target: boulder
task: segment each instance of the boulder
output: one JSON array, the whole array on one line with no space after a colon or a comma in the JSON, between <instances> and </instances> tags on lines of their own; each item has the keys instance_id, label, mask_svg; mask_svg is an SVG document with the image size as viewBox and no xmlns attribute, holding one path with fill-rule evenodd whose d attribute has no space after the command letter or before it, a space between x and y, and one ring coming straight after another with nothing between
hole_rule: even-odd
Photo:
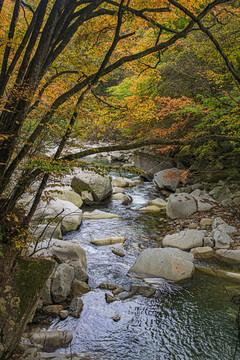
<instances>
[{"instance_id":1,"label":"boulder","mask_svg":"<svg viewBox=\"0 0 240 360\"><path fill-rule=\"evenodd\" d=\"M30 338L31 343L35 345L40 345L42 348L42 350L54 350L58 348L67 347L72 340L73 337L72 332L68 331L41 331L43 332L38 332L33 334Z\"/></svg>"},{"instance_id":2,"label":"boulder","mask_svg":"<svg viewBox=\"0 0 240 360\"><path fill-rule=\"evenodd\" d=\"M192 254L173 248L153 248L151 249L147 249L140 253L140 254L132 268L128 271L131 272L150 275L154 277L160 277L168 280L177 281L184 280L192 277L193 273L194 273L193 256Z\"/></svg>"},{"instance_id":3,"label":"boulder","mask_svg":"<svg viewBox=\"0 0 240 360\"><path fill-rule=\"evenodd\" d=\"M124 155L125 154L119 151L114 151L114 152L110 154L111 158L111 161L123 161L125 157Z\"/></svg>"},{"instance_id":4,"label":"boulder","mask_svg":"<svg viewBox=\"0 0 240 360\"><path fill-rule=\"evenodd\" d=\"M110 237L108 238L92 240L91 243L97 245L109 245L117 243L124 243L126 240L126 238L122 237Z\"/></svg>"},{"instance_id":5,"label":"boulder","mask_svg":"<svg viewBox=\"0 0 240 360\"><path fill-rule=\"evenodd\" d=\"M197 207L196 203L194 199L190 194L185 193L182 193L178 194L171 194L169 197L167 204L166 210L167 214L171 219L178 218L183 218L187 217L197 211Z\"/></svg>"},{"instance_id":6,"label":"boulder","mask_svg":"<svg viewBox=\"0 0 240 360\"><path fill-rule=\"evenodd\" d=\"M73 177L71 185L74 191L76 191L80 195L82 191L86 190L91 192L93 196L95 202L99 203L100 202L111 195L112 191L112 186L110 181L109 178L100 175L93 172L82 172L78 174L79 175Z\"/></svg>"},{"instance_id":7,"label":"boulder","mask_svg":"<svg viewBox=\"0 0 240 360\"><path fill-rule=\"evenodd\" d=\"M31 226L31 232L34 237L40 240L49 239L49 238L62 239L63 237L62 238L61 224L59 223L42 223L40 224Z\"/></svg>"},{"instance_id":8,"label":"boulder","mask_svg":"<svg viewBox=\"0 0 240 360\"><path fill-rule=\"evenodd\" d=\"M92 193L86 190L84 191L82 191L81 194L82 201L85 203L83 204L90 205L94 203L94 199Z\"/></svg>"},{"instance_id":9,"label":"boulder","mask_svg":"<svg viewBox=\"0 0 240 360\"><path fill-rule=\"evenodd\" d=\"M181 182L183 182L184 184L185 180L183 178L185 172L182 170L175 168L170 168L172 169L168 169L162 170L154 174L154 182L155 184L160 190L165 188L174 192Z\"/></svg>"},{"instance_id":10,"label":"boulder","mask_svg":"<svg viewBox=\"0 0 240 360\"><path fill-rule=\"evenodd\" d=\"M132 284L129 293L123 298L125 299L130 298L136 295L140 295L146 297L150 297L156 293L156 289L154 287L141 285L137 284Z\"/></svg>"},{"instance_id":11,"label":"boulder","mask_svg":"<svg viewBox=\"0 0 240 360\"><path fill-rule=\"evenodd\" d=\"M76 318L78 318L83 307L83 302L81 298L81 297L77 296L79 297L75 297L71 302L69 310L69 315L72 316Z\"/></svg>"},{"instance_id":12,"label":"boulder","mask_svg":"<svg viewBox=\"0 0 240 360\"><path fill-rule=\"evenodd\" d=\"M166 208L167 214L170 218L182 218L187 217L197 211L207 211L211 209L216 206L217 206L217 202L207 195L197 196L194 191L192 194L182 193L174 194L170 194Z\"/></svg>"},{"instance_id":13,"label":"boulder","mask_svg":"<svg viewBox=\"0 0 240 360\"><path fill-rule=\"evenodd\" d=\"M240 250L230 250L218 249L220 250L216 250L216 255L218 259L226 263L231 264L240 264Z\"/></svg>"},{"instance_id":14,"label":"boulder","mask_svg":"<svg viewBox=\"0 0 240 360\"><path fill-rule=\"evenodd\" d=\"M85 282L88 280L88 275L86 271L86 267L80 259L78 260L68 260L67 263L69 265L74 269L74 279Z\"/></svg>"},{"instance_id":15,"label":"boulder","mask_svg":"<svg viewBox=\"0 0 240 360\"><path fill-rule=\"evenodd\" d=\"M210 197L206 195L200 196L192 194L191 194L194 198L197 204L197 211L201 212L202 211L208 211L212 209L214 207L218 205L218 203Z\"/></svg>"},{"instance_id":16,"label":"boulder","mask_svg":"<svg viewBox=\"0 0 240 360\"><path fill-rule=\"evenodd\" d=\"M97 210L95 210L91 212L84 212L83 214L83 218L92 219L104 219L117 218L121 218L121 216L115 214L109 213L99 210L95 209Z\"/></svg>"},{"instance_id":17,"label":"boulder","mask_svg":"<svg viewBox=\"0 0 240 360\"><path fill-rule=\"evenodd\" d=\"M82 219L82 210L81 210L71 202L58 199L52 200L48 203L44 201L41 201L33 217L32 222L37 223L41 222L41 220L46 218L48 219L52 219L61 223L61 227L62 233L65 233L71 231L77 230L81 223Z\"/></svg>"},{"instance_id":18,"label":"boulder","mask_svg":"<svg viewBox=\"0 0 240 360\"><path fill-rule=\"evenodd\" d=\"M216 219L215 217L212 223L212 229L218 229L219 231L223 231L227 233L227 234L231 234L232 233L237 232L237 231L236 227L228 225L221 217L217 217Z\"/></svg>"},{"instance_id":19,"label":"boulder","mask_svg":"<svg viewBox=\"0 0 240 360\"><path fill-rule=\"evenodd\" d=\"M217 249L228 249L233 241L232 239L226 232L222 231L221 231L217 228L211 232L211 235L213 239L215 244L214 248Z\"/></svg>"},{"instance_id":20,"label":"boulder","mask_svg":"<svg viewBox=\"0 0 240 360\"><path fill-rule=\"evenodd\" d=\"M112 195L112 199L115 200L123 200L124 199L126 195L122 193L116 193Z\"/></svg>"},{"instance_id":21,"label":"boulder","mask_svg":"<svg viewBox=\"0 0 240 360\"><path fill-rule=\"evenodd\" d=\"M45 190L44 194L57 198L61 200L65 200L70 202L72 203L79 208L82 206L83 202L81 196L77 193L69 186L54 186L56 187L52 187Z\"/></svg>"},{"instance_id":22,"label":"boulder","mask_svg":"<svg viewBox=\"0 0 240 360\"><path fill-rule=\"evenodd\" d=\"M149 206L153 205L158 207L162 209L166 209L167 203L166 201L161 198L156 198L156 199L149 201L148 204Z\"/></svg>"},{"instance_id":23,"label":"boulder","mask_svg":"<svg viewBox=\"0 0 240 360\"><path fill-rule=\"evenodd\" d=\"M42 308L44 314L54 317L58 317L60 313L64 308L63 305L47 305L49 306L44 306L43 309Z\"/></svg>"},{"instance_id":24,"label":"boulder","mask_svg":"<svg viewBox=\"0 0 240 360\"><path fill-rule=\"evenodd\" d=\"M191 250L191 254L193 254L194 258L199 259L206 259L210 258L214 256L214 252L212 248L208 246L203 246L205 247L200 247L194 248Z\"/></svg>"},{"instance_id":25,"label":"boulder","mask_svg":"<svg viewBox=\"0 0 240 360\"><path fill-rule=\"evenodd\" d=\"M166 235L163 240L162 242L162 246L165 247L171 247L178 248L182 250L188 250L193 248L200 247L203 245L203 241L205 234L205 232L201 230L187 229L189 230L184 230L174 234Z\"/></svg>"},{"instance_id":26,"label":"boulder","mask_svg":"<svg viewBox=\"0 0 240 360\"><path fill-rule=\"evenodd\" d=\"M74 278L74 269L70 265L63 263L58 266L53 278L52 283L51 292L54 302L59 303L65 301L67 297L70 293L72 282Z\"/></svg>"},{"instance_id":27,"label":"boulder","mask_svg":"<svg viewBox=\"0 0 240 360\"><path fill-rule=\"evenodd\" d=\"M113 181L113 185L114 187L118 187L122 188L124 187L128 187L129 183L128 179L126 179L122 177L116 177L118 178L114 178Z\"/></svg>"},{"instance_id":28,"label":"boulder","mask_svg":"<svg viewBox=\"0 0 240 360\"><path fill-rule=\"evenodd\" d=\"M61 262L65 262L69 260L74 261L76 261L81 260L82 264L82 267L83 265L85 270L87 266L86 254L84 249L77 245L72 243L73 242L67 241L55 240L52 245L51 247L52 251L52 255Z\"/></svg>"},{"instance_id":29,"label":"boulder","mask_svg":"<svg viewBox=\"0 0 240 360\"><path fill-rule=\"evenodd\" d=\"M83 294L88 293L91 289L89 285L82 281L75 279L74 279L72 283L72 287L70 295L72 299L78 296L82 296Z\"/></svg>"}]
</instances>

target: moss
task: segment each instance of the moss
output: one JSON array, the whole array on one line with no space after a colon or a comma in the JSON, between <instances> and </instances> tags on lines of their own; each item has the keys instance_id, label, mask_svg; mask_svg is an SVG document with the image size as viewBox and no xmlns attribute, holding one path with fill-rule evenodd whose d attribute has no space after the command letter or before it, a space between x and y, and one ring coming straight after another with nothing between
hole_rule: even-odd
<instances>
[{"instance_id":1,"label":"moss","mask_svg":"<svg viewBox=\"0 0 240 360\"><path fill-rule=\"evenodd\" d=\"M13 287L14 291L14 298L20 297L19 312L19 318L21 318L25 313L29 305L43 287L51 272L53 268L54 264L51 260L37 260L18 258L17 261L16 272L16 276L14 280L15 283Z\"/></svg>"}]
</instances>

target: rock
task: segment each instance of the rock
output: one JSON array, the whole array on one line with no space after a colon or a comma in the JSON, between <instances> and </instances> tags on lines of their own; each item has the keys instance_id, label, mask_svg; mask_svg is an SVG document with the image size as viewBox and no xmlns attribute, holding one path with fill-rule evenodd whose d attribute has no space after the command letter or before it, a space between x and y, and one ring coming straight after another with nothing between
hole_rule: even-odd
<instances>
[{"instance_id":1,"label":"rock","mask_svg":"<svg viewBox=\"0 0 240 360\"><path fill-rule=\"evenodd\" d=\"M208 246L203 246L205 247L198 247L190 250L191 254L193 254L194 258L201 259L206 259L210 258L214 256L214 252L212 248Z\"/></svg>"},{"instance_id":2,"label":"rock","mask_svg":"<svg viewBox=\"0 0 240 360\"><path fill-rule=\"evenodd\" d=\"M119 288L119 285L108 283L102 283L98 285L97 288L107 290L115 290Z\"/></svg>"},{"instance_id":3,"label":"rock","mask_svg":"<svg viewBox=\"0 0 240 360\"><path fill-rule=\"evenodd\" d=\"M40 332L33 334L30 338L30 340L32 344L39 345L41 346L43 350L54 350L58 348L67 347L72 340L73 337L72 332L68 331L42 331L44 332Z\"/></svg>"},{"instance_id":4,"label":"rock","mask_svg":"<svg viewBox=\"0 0 240 360\"><path fill-rule=\"evenodd\" d=\"M182 193L178 194L171 194L169 197L167 204L166 210L167 214L171 219L178 218L183 218L187 217L197 211L197 206L195 201L193 197L190 195L186 193Z\"/></svg>"},{"instance_id":5,"label":"rock","mask_svg":"<svg viewBox=\"0 0 240 360\"><path fill-rule=\"evenodd\" d=\"M220 184L214 188L210 193L210 195L212 195L214 199L220 203L221 203L225 200L230 200L232 195L230 189L224 184Z\"/></svg>"},{"instance_id":6,"label":"rock","mask_svg":"<svg viewBox=\"0 0 240 360\"><path fill-rule=\"evenodd\" d=\"M126 179L122 177L116 177L118 178L114 178L113 181L113 185L114 187L118 187L122 188L124 187L128 187L129 183L128 179Z\"/></svg>"},{"instance_id":7,"label":"rock","mask_svg":"<svg viewBox=\"0 0 240 360\"><path fill-rule=\"evenodd\" d=\"M212 229L218 229L219 231L223 231L227 233L227 234L231 234L232 233L237 232L237 231L236 227L228 225L221 217L218 217L214 219L212 223Z\"/></svg>"},{"instance_id":8,"label":"rock","mask_svg":"<svg viewBox=\"0 0 240 360\"><path fill-rule=\"evenodd\" d=\"M207 227L211 226L213 222L213 219L211 218L202 218L200 222L200 227L204 229Z\"/></svg>"},{"instance_id":9,"label":"rock","mask_svg":"<svg viewBox=\"0 0 240 360\"><path fill-rule=\"evenodd\" d=\"M43 309L42 308L44 314L54 317L58 317L60 313L64 308L63 305L47 305L49 306L44 306Z\"/></svg>"},{"instance_id":10,"label":"rock","mask_svg":"<svg viewBox=\"0 0 240 360\"><path fill-rule=\"evenodd\" d=\"M108 238L92 240L91 243L97 245L108 245L118 243L124 243L126 240L126 238L122 237L110 237Z\"/></svg>"},{"instance_id":11,"label":"rock","mask_svg":"<svg viewBox=\"0 0 240 360\"><path fill-rule=\"evenodd\" d=\"M40 240L49 239L49 238L62 239L63 237L62 238L61 224L59 223L45 223L45 222L40 224L31 226L31 232L34 237Z\"/></svg>"},{"instance_id":12,"label":"rock","mask_svg":"<svg viewBox=\"0 0 240 360\"><path fill-rule=\"evenodd\" d=\"M123 200L125 198L125 194L121 193L115 193L117 194L113 194L112 197L113 200Z\"/></svg>"},{"instance_id":13,"label":"rock","mask_svg":"<svg viewBox=\"0 0 240 360\"><path fill-rule=\"evenodd\" d=\"M109 178L100 175L92 172L83 172L78 174L78 175L73 177L71 185L74 191L76 191L80 195L82 191L86 190L91 192L95 201L98 203L110 196L112 192L112 186L110 181Z\"/></svg>"},{"instance_id":14,"label":"rock","mask_svg":"<svg viewBox=\"0 0 240 360\"><path fill-rule=\"evenodd\" d=\"M82 219L82 210L81 210L71 202L58 199L54 200L51 200L49 203L41 201L33 217L32 222L35 223L39 223L43 219L47 218L50 219L54 219L55 222L58 221L61 223L61 230L64 234L70 231L78 230L77 229L81 223Z\"/></svg>"},{"instance_id":15,"label":"rock","mask_svg":"<svg viewBox=\"0 0 240 360\"><path fill-rule=\"evenodd\" d=\"M95 210L91 212L84 212L83 214L83 218L92 219L104 219L117 218L121 218L121 216L115 214L109 213L105 213L107 212L102 211L95 209L97 210Z\"/></svg>"},{"instance_id":16,"label":"rock","mask_svg":"<svg viewBox=\"0 0 240 360\"><path fill-rule=\"evenodd\" d=\"M69 315L74 317L77 318L78 318L83 307L83 302L81 298L82 297L75 297L71 302L69 310Z\"/></svg>"},{"instance_id":17,"label":"rock","mask_svg":"<svg viewBox=\"0 0 240 360\"><path fill-rule=\"evenodd\" d=\"M121 204L124 205L128 205L132 202L132 198L128 195L125 195L125 196L122 201Z\"/></svg>"},{"instance_id":18,"label":"rock","mask_svg":"<svg viewBox=\"0 0 240 360\"><path fill-rule=\"evenodd\" d=\"M132 268L128 271L131 272L151 275L155 277L161 277L168 280L178 281L186 279L191 278L194 272L193 255L185 252L178 249L172 248L155 248L151 249L147 249L140 253L140 254Z\"/></svg>"},{"instance_id":19,"label":"rock","mask_svg":"<svg viewBox=\"0 0 240 360\"><path fill-rule=\"evenodd\" d=\"M228 249L233 241L229 235L226 232L218 230L218 227L211 232L211 235L214 241L215 245L215 249Z\"/></svg>"},{"instance_id":20,"label":"rock","mask_svg":"<svg viewBox=\"0 0 240 360\"><path fill-rule=\"evenodd\" d=\"M196 266L196 270L197 270L205 274L213 276L220 278L224 278L230 280L237 281L235 282L240 282L240 273L226 270L214 269L208 267L200 266Z\"/></svg>"},{"instance_id":21,"label":"rock","mask_svg":"<svg viewBox=\"0 0 240 360\"><path fill-rule=\"evenodd\" d=\"M166 210L169 217L173 219L176 218L182 218L187 217L197 211L207 211L216 206L217 204L213 199L208 196L194 196L190 194L184 193L180 193L176 194L171 194L169 197Z\"/></svg>"},{"instance_id":22,"label":"rock","mask_svg":"<svg viewBox=\"0 0 240 360\"><path fill-rule=\"evenodd\" d=\"M220 250L216 250L216 255L218 259L226 263L231 264L240 264L240 250L230 250L218 249Z\"/></svg>"},{"instance_id":23,"label":"rock","mask_svg":"<svg viewBox=\"0 0 240 360\"><path fill-rule=\"evenodd\" d=\"M124 159L124 154L118 151L114 151L110 156L111 156L111 161L123 161Z\"/></svg>"},{"instance_id":24,"label":"rock","mask_svg":"<svg viewBox=\"0 0 240 360\"><path fill-rule=\"evenodd\" d=\"M67 297L70 293L72 282L74 278L74 269L70 265L63 263L58 266L53 279L52 283L51 292L53 300L57 303L65 301Z\"/></svg>"},{"instance_id":25,"label":"rock","mask_svg":"<svg viewBox=\"0 0 240 360\"><path fill-rule=\"evenodd\" d=\"M86 190L81 192L81 197L84 204L89 205L93 204L94 203L94 199L92 193Z\"/></svg>"},{"instance_id":26,"label":"rock","mask_svg":"<svg viewBox=\"0 0 240 360\"><path fill-rule=\"evenodd\" d=\"M86 271L86 267L82 262L81 260L68 260L67 262L74 270L74 279L85 282L88 280L88 275Z\"/></svg>"},{"instance_id":27,"label":"rock","mask_svg":"<svg viewBox=\"0 0 240 360\"><path fill-rule=\"evenodd\" d=\"M142 184L142 180L140 179L127 179L128 183L129 183L128 186L131 187L132 187Z\"/></svg>"},{"instance_id":28,"label":"rock","mask_svg":"<svg viewBox=\"0 0 240 360\"><path fill-rule=\"evenodd\" d=\"M63 261L74 260L76 261L81 260L82 264L86 270L87 265L86 254L84 249L77 245L69 241L65 241L57 240L55 242L54 240L52 247L51 246L52 251L52 255L56 258L61 262Z\"/></svg>"},{"instance_id":29,"label":"rock","mask_svg":"<svg viewBox=\"0 0 240 360\"><path fill-rule=\"evenodd\" d=\"M149 211L149 213L154 212L161 212L165 209L162 209L159 207L155 205L149 205L151 206L147 206L139 209L139 211L148 213Z\"/></svg>"},{"instance_id":30,"label":"rock","mask_svg":"<svg viewBox=\"0 0 240 360\"><path fill-rule=\"evenodd\" d=\"M130 291L124 299L130 298L136 295L141 295L146 297L150 297L155 294L156 290L156 289L150 286L145 286L137 284L132 284L130 290Z\"/></svg>"},{"instance_id":31,"label":"rock","mask_svg":"<svg viewBox=\"0 0 240 360\"><path fill-rule=\"evenodd\" d=\"M163 209L165 209L167 205L167 202L161 198L156 198L156 199L149 201L148 204L149 206L153 205Z\"/></svg>"},{"instance_id":32,"label":"rock","mask_svg":"<svg viewBox=\"0 0 240 360\"><path fill-rule=\"evenodd\" d=\"M210 197L208 196L200 196L192 195L194 198L197 204L197 211L201 212L202 211L208 211L212 209L214 207L218 205L219 204Z\"/></svg>"},{"instance_id":33,"label":"rock","mask_svg":"<svg viewBox=\"0 0 240 360\"><path fill-rule=\"evenodd\" d=\"M179 186L180 182L186 182L183 178L185 171L177 169L178 168L172 168L170 169L166 169L158 172L154 174L154 182L156 186L160 189L164 189L165 188L172 191L175 191L178 186Z\"/></svg>"},{"instance_id":34,"label":"rock","mask_svg":"<svg viewBox=\"0 0 240 360\"><path fill-rule=\"evenodd\" d=\"M59 316L61 320L65 320L69 315L69 314L68 310L61 310L59 314Z\"/></svg>"},{"instance_id":35,"label":"rock","mask_svg":"<svg viewBox=\"0 0 240 360\"><path fill-rule=\"evenodd\" d=\"M123 188L119 187L113 187L113 194L116 194L120 193L124 194L125 190Z\"/></svg>"},{"instance_id":36,"label":"rock","mask_svg":"<svg viewBox=\"0 0 240 360\"><path fill-rule=\"evenodd\" d=\"M81 196L77 193L69 186L54 186L56 187L47 188L44 192L45 195L49 195L49 196L57 198L61 200L65 200L70 202L72 203L79 208L82 206L83 202Z\"/></svg>"},{"instance_id":37,"label":"rock","mask_svg":"<svg viewBox=\"0 0 240 360\"><path fill-rule=\"evenodd\" d=\"M113 249L112 252L116 255L120 257L125 257L125 254L117 250Z\"/></svg>"},{"instance_id":38,"label":"rock","mask_svg":"<svg viewBox=\"0 0 240 360\"><path fill-rule=\"evenodd\" d=\"M75 279L74 279L72 283L72 287L70 295L71 299L72 298L79 296L81 297L83 294L87 293L92 290L91 289L90 286L86 283L82 281Z\"/></svg>"},{"instance_id":39,"label":"rock","mask_svg":"<svg viewBox=\"0 0 240 360\"><path fill-rule=\"evenodd\" d=\"M198 225L196 223L192 223L187 226L189 230L190 229L197 229Z\"/></svg>"},{"instance_id":40,"label":"rock","mask_svg":"<svg viewBox=\"0 0 240 360\"><path fill-rule=\"evenodd\" d=\"M188 250L197 247L201 247L203 244L203 239L205 235L204 231L191 229L193 230L184 230L177 233L172 234L168 235L165 236L162 242L162 246L165 247L171 247L178 248L182 250Z\"/></svg>"},{"instance_id":41,"label":"rock","mask_svg":"<svg viewBox=\"0 0 240 360\"><path fill-rule=\"evenodd\" d=\"M207 247L208 246L212 248L214 247L214 243L212 238L210 237L204 237L203 244L204 247Z\"/></svg>"},{"instance_id":42,"label":"rock","mask_svg":"<svg viewBox=\"0 0 240 360\"><path fill-rule=\"evenodd\" d=\"M112 317L113 321L117 322L121 320L121 317L119 315L115 315L117 316Z\"/></svg>"},{"instance_id":43,"label":"rock","mask_svg":"<svg viewBox=\"0 0 240 360\"><path fill-rule=\"evenodd\" d=\"M109 293L105 293L105 299L108 304L112 303L113 302L119 300L114 296L110 295Z\"/></svg>"}]
</instances>

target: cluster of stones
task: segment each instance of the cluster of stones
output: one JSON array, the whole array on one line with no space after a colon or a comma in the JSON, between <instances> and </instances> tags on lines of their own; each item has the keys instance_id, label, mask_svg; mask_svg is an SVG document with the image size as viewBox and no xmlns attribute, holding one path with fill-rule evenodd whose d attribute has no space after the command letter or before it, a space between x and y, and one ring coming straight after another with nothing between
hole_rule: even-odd
<instances>
[{"instance_id":1,"label":"cluster of stones","mask_svg":"<svg viewBox=\"0 0 240 360\"><path fill-rule=\"evenodd\" d=\"M199 225L200 229L196 229L198 224L192 224L186 229L166 235L162 240L162 248L148 249L144 250L139 256L134 266L130 269L130 273L135 273L157 277L162 277L169 280L178 281L190 278L194 272L194 258L201 259L216 257L225 263L236 264L240 264L240 250L230 249L233 244L233 236L239 236L236 227L228 225L221 217L207 218L202 217ZM178 187L182 185L181 175L185 171L174 168L162 170L154 174L154 182L158 189L162 191L168 191L175 192L170 194L166 200L156 199L140 210L147 212L166 212L167 217L171 219L184 219L197 212L206 212L220 205L218 204L215 188L210 194L198 188L200 184L188 185L179 189ZM152 206L153 204L158 206Z\"/></svg>"}]
</instances>

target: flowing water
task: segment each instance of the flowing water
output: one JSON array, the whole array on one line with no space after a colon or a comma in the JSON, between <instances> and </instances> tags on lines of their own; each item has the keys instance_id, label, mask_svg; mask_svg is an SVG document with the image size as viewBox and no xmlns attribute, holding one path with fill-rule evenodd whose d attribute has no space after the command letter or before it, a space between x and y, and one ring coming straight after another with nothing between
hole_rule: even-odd
<instances>
[{"instance_id":1,"label":"flowing water","mask_svg":"<svg viewBox=\"0 0 240 360\"><path fill-rule=\"evenodd\" d=\"M164 219L157 215L143 215L136 210L144 206L148 200L160 196L154 193L154 186L150 183L145 183L126 191L132 196L133 202L128 206L119 205L119 201L112 201L98 208L120 215L122 218L99 220L84 219L79 231L67 234L66 238L86 249L89 279L89 285L95 289L83 296L84 306L79 319L69 317L63 321L56 321L51 325L51 330L69 330L73 332L71 351L75 353L87 354L89 359L102 360L228 360L233 358L237 337L237 329L236 322L231 315L233 306L221 282L216 278L207 276L196 272L191 280L181 284L176 284L159 279L159 283L155 285L157 292L153 297L147 298L139 295L132 298L107 304L105 298L105 291L96 288L101 282L118 284L129 290L131 283L142 283L141 280L132 279L126 274L133 264L142 248L159 246L159 240L165 225ZM124 236L127 240L124 245L98 246L90 244L91 240L110 236ZM127 254L122 258L111 253L113 248ZM112 319L117 316L121 319L116 322ZM62 352L69 352L69 348L61 350ZM240 360L240 352L235 358Z\"/></svg>"}]
</instances>

